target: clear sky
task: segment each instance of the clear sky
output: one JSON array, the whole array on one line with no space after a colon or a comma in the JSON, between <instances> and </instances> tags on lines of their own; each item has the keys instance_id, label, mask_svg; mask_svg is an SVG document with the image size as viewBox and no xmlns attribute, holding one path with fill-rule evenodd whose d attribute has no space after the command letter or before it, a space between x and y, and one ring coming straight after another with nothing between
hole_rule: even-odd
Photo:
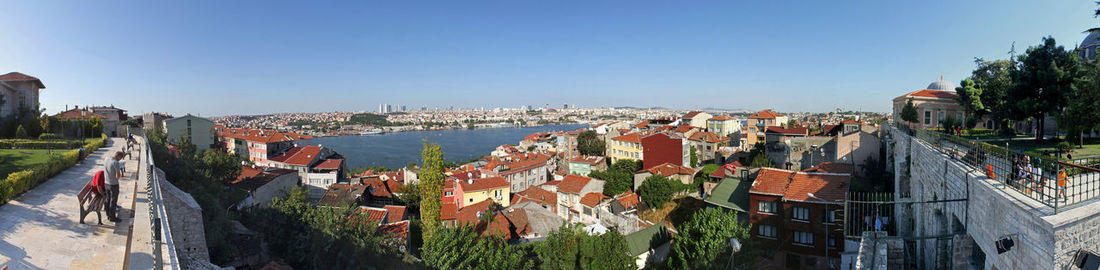
<instances>
[{"instance_id":1,"label":"clear sky","mask_svg":"<svg viewBox=\"0 0 1100 270\"><path fill-rule=\"evenodd\" d=\"M50 114L62 110L66 104L116 105L136 114L145 112L192 113L206 116L290 112L377 110L379 103L404 104L413 107L517 107L522 105L657 106L676 108L772 108L782 111L824 111L836 108L888 111L892 97L924 87L941 75L957 84L973 67L973 57L1006 58L1012 42L1020 53L1047 35L1070 47L1084 39L1083 30L1100 25L1100 19L1093 18L1094 1L809 1L802 3L762 1L345 1L12 1L5 1L0 23L0 73L19 71L44 80L41 102Z\"/></svg>"}]
</instances>

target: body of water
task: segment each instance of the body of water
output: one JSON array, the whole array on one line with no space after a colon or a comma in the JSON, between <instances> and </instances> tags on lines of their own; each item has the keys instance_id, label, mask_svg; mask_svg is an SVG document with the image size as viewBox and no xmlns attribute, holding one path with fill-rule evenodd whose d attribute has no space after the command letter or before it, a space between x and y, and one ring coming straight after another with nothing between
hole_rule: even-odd
<instances>
[{"instance_id":1,"label":"body of water","mask_svg":"<svg viewBox=\"0 0 1100 270\"><path fill-rule=\"evenodd\" d=\"M498 146L504 144L516 144L526 136L536 132L551 131L568 131L588 127L583 124L568 124L564 125L551 125L535 127L521 127L466 130L462 129L433 131L415 131L363 136L355 135L324 137L299 141L298 145L320 145L330 148L346 157L348 168L375 166L384 166L392 169L404 167L410 162L421 163L422 139L440 144L444 153L444 157L446 161L462 162L477 157L488 155Z\"/></svg>"}]
</instances>

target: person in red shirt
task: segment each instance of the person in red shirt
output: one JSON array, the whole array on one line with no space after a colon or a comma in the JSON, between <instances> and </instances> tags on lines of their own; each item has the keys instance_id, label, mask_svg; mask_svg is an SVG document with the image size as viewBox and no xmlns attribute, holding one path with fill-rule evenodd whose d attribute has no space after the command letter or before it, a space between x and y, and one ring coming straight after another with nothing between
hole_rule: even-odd
<instances>
[{"instance_id":1,"label":"person in red shirt","mask_svg":"<svg viewBox=\"0 0 1100 270\"><path fill-rule=\"evenodd\" d=\"M106 187L105 182L105 172L102 170L98 170L93 177L93 180L91 184L92 188L92 192L97 196L103 196Z\"/></svg>"}]
</instances>

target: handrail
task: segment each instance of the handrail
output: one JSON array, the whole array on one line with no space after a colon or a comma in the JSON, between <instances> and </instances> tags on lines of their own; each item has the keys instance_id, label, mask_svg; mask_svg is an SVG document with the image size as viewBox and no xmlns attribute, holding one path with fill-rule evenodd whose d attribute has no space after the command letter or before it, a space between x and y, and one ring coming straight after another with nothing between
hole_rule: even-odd
<instances>
[{"instance_id":1,"label":"handrail","mask_svg":"<svg viewBox=\"0 0 1100 270\"><path fill-rule=\"evenodd\" d=\"M148 138L143 133L140 138L144 144L142 151L146 161L145 165L147 169L148 185L150 191L149 195L150 207L150 223L153 228L151 229L154 264L154 269L164 269L167 265L169 269L180 269L178 257L175 247L168 217L164 204L161 184L162 178L155 172L156 167L151 150ZM168 263L166 265L163 257L162 244L168 247Z\"/></svg>"}]
</instances>

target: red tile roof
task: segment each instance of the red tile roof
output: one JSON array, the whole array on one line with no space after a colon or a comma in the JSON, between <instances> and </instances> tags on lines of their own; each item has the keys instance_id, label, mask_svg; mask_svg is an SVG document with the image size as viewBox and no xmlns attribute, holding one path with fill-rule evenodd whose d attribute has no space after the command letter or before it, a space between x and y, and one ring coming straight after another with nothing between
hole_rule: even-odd
<instances>
[{"instance_id":1,"label":"red tile roof","mask_svg":"<svg viewBox=\"0 0 1100 270\"><path fill-rule=\"evenodd\" d=\"M770 118L781 117L785 115L778 113L770 109L760 111L749 116L749 118Z\"/></svg>"},{"instance_id":2,"label":"red tile roof","mask_svg":"<svg viewBox=\"0 0 1100 270\"><path fill-rule=\"evenodd\" d=\"M845 120L841 121L841 124L861 124L860 122L852 120Z\"/></svg>"},{"instance_id":3,"label":"red tile roof","mask_svg":"<svg viewBox=\"0 0 1100 270\"><path fill-rule=\"evenodd\" d=\"M667 177L680 174L681 175L694 175L695 170L683 166L670 163L664 163L644 170L650 173L655 175L659 175Z\"/></svg>"},{"instance_id":4,"label":"red tile roof","mask_svg":"<svg viewBox=\"0 0 1100 270\"><path fill-rule=\"evenodd\" d=\"M407 239L410 226L410 221L404 220L386 224L379 225L379 232L392 235L396 238Z\"/></svg>"},{"instance_id":5,"label":"red tile roof","mask_svg":"<svg viewBox=\"0 0 1100 270\"><path fill-rule=\"evenodd\" d=\"M693 118L699 114L703 112L701 111L691 111L682 116L683 119L686 119Z\"/></svg>"},{"instance_id":6,"label":"red tile roof","mask_svg":"<svg viewBox=\"0 0 1100 270\"><path fill-rule=\"evenodd\" d=\"M457 217L457 208L456 204L452 203L444 203L441 205L440 216L440 220L455 220Z\"/></svg>"},{"instance_id":7,"label":"red tile roof","mask_svg":"<svg viewBox=\"0 0 1100 270\"><path fill-rule=\"evenodd\" d=\"M366 220L373 222L385 223L385 220L387 215L387 211L383 209L377 209L373 208L361 207L361 213L367 214Z\"/></svg>"},{"instance_id":8,"label":"red tile roof","mask_svg":"<svg viewBox=\"0 0 1100 270\"><path fill-rule=\"evenodd\" d=\"M950 99L955 100L958 96L955 92L945 91L926 89L921 90L915 91L904 95L904 96L915 97L924 97L946 99Z\"/></svg>"},{"instance_id":9,"label":"red tile roof","mask_svg":"<svg viewBox=\"0 0 1100 270\"><path fill-rule=\"evenodd\" d=\"M236 128L230 128L218 133L218 137L239 139L247 141L269 143L291 141L305 139L312 139L312 136L305 135L289 132L281 132L270 130Z\"/></svg>"},{"instance_id":10,"label":"red tile roof","mask_svg":"<svg viewBox=\"0 0 1100 270\"><path fill-rule=\"evenodd\" d=\"M342 165L344 161L344 159L327 159L329 160L325 160L314 167L314 169L323 170L334 170L338 169L343 166Z\"/></svg>"},{"instance_id":11,"label":"red tile roof","mask_svg":"<svg viewBox=\"0 0 1100 270\"><path fill-rule=\"evenodd\" d=\"M275 156L269 158L268 160L271 161L283 163L295 154L303 149L303 147L293 147ZM366 174L366 172L363 173Z\"/></svg>"},{"instance_id":12,"label":"red tile roof","mask_svg":"<svg viewBox=\"0 0 1100 270\"><path fill-rule=\"evenodd\" d=\"M808 128L803 127L799 127L785 128L777 126L769 126L766 130L767 133L776 133L786 135L799 135L806 136L808 133Z\"/></svg>"},{"instance_id":13,"label":"red tile roof","mask_svg":"<svg viewBox=\"0 0 1100 270\"><path fill-rule=\"evenodd\" d=\"M571 174L566 176L558 186L558 192L566 193L579 194L584 187L592 180L592 178L578 175Z\"/></svg>"},{"instance_id":14,"label":"red tile roof","mask_svg":"<svg viewBox=\"0 0 1100 270\"><path fill-rule=\"evenodd\" d=\"M288 174L296 173L296 171L292 170L278 168L253 166L242 166L242 171L236 180L232 181L231 183L234 188L240 189L248 191L253 191L281 176Z\"/></svg>"},{"instance_id":15,"label":"red tile roof","mask_svg":"<svg viewBox=\"0 0 1100 270\"><path fill-rule=\"evenodd\" d=\"M727 115L718 115L720 116L716 116L709 119L707 120L734 120L736 119L732 117Z\"/></svg>"},{"instance_id":16,"label":"red tile roof","mask_svg":"<svg viewBox=\"0 0 1100 270\"><path fill-rule=\"evenodd\" d=\"M510 186L510 184L505 178L501 177L489 177L485 178L473 179L472 183L469 181L464 181L458 182L463 192L467 192L501 188L505 188Z\"/></svg>"},{"instance_id":17,"label":"red tile roof","mask_svg":"<svg viewBox=\"0 0 1100 270\"><path fill-rule=\"evenodd\" d=\"M529 201L537 203L541 205L548 206L556 213L557 198L557 194L535 186L529 188L513 195L510 205L515 205L520 203Z\"/></svg>"},{"instance_id":18,"label":"red tile roof","mask_svg":"<svg viewBox=\"0 0 1100 270\"><path fill-rule=\"evenodd\" d=\"M391 223L404 220L406 219L407 209L406 211L406 206L392 205L387 205L383 206L387 213L387 223Z\"/></svg>"},{"instance_id":19,"label":"red tile roof","mask_svg":"<svg viewBox=\"0 0 1100 270\"><path fill-rule=\"evenodd\" d=\"M628 141L633 142L641 143L641 138L640 133L635 132L637 133L631 133L619 136L612 138L612 140Z\"/></svg>"},{"instance_id":20,"label":"red tile roof","mask_svg":"<svg viewBox=\"0 0 1100 270\"><path fill-rule=\"evenodd\" d=\"M486 165L481 168L484 170L499 172L502 176L528 171L532 169L538 168L546 166L551 157L548 155L540 153L520 153L507 156L503 159L494 157L490 158Z\"/></svg>"},{"instance_id":21,"label":"red tile roof","mask_svg":"<svg viewBox=\"0 0 1100 270\"><path fill-rule=\"evenodd\" d=\"M0 81L31 81L35 82L38 88L45 88L44 84L37 78L32 76L27 75L19 72L10 72L0 76Z\"/></svg>"},{"instance_id":22,"label":"red tile roof","mask_svg":"<svg viewBox=\"0 0 1100 270\"><path fill-rule=\"evenodd\" d=\"M643 121L642 121L632 126L632 127L637 128L644 128L648 127L648 126L650 122L647 120Z\"/></svg>"},{"instance_id":23,"label":"red tile roof","mask_svg":"<svg viewBox=\"0 0 1100 270\"><path fill-rule=\"evenodd\" d=\"M103 119L107 117L99 115L90 110L86 110L79 108L75 108L55 115L56 117L64 119L83 119L98 118Z\"/></svg>"},{"instance_id":24,"label":"red tile roof","mask_svg":"<svg viewBox=\"0 0 1100 270\"><path fill-rule=\"evenodd\" d=\"M778 196L782 196L784 200L810 202L820 202L839 203L843 202L844 196L848 189L850 174L823 173L799 172L769 168L761 168L751 188L749 193ZM815 197L810 197L811 193Z\"/></svg>"},{"instance_id":25,"label":"red tile roof","mask_svg":"<svg viewBox=\"0 0 1100 270\"><path fill-rule=\"evenodd\" d=\"M723 141L723 137L720 136L714 133L708 132L702 131L704 132L695 132L690 136L689 140L699 141L703 141L709 143L717 143Z\"/></svg>"},{"instance_id":26,"label":"red tile roof","mask_svg":"<svg viewBox=\"0 0 1100 270\"><path fill-rule=\"evenodd\" d=\"M575 163L583 163L588 164L594 166L598 165L603 162L605 158L600 156L592 156L580 155L570 160L570 162Z\"/></svg>"},{"instance_id":27,"label":"red tile roof","mask_svg":"<svg viewBox=\"0 0 1100 270\"><path fill-rule=\"evenodd\" d=\"M839 173L854 174L854 165L848 163L824 162L812 167L801 171L806 172L812 172L835 173Z\"/></svg>"},{"instance_id":28,"label":"red tile roof","mask_svg":"<svg viewBox=\"0 0 1100 270\"><path fill-rule=\"evenodd\" d=\"M629 190L621 194L615 196L618 198L616 199L624 208L629 209L633 208L640 203L640 199L638 195L632 191Z\"/></svg>"},{"instance_id":29,"label":"red tile roof","mask_svg":"<svg viewBox=\"0 0 1100 270\"><path fill-rule=\"evenodd\" d=\"M458 224L462 224L473 225L478 223L479 219L478 212L484 215L493 201L491 200L484 200L475 204L467 205L463 207L457 211L457 216L456 220Z\"/></svg>"},{"instance_id":30,"label":"red tile roof","mask_svg":"<svg viewBox=\"0 0 1100 270\"><path fill-rule=\"evenodd\" d=\"M608 198L608 197L600 192L590 192L581 197L579 202L590 207L596 207L599 203Z\"/></svg>"},{"instance_id":31,"label":"red tile roof","mask_svg":"<svg viewBox=\"0 0 1100 270\"><path fill-rule=\"evenodd\" d=\"M674 131L674 132L679 133L684 133L689 131L695 128L695 127L688 125L678 125Z\"/></svg>"},{"instance_id":32,"label":"red tile roof","mask_svg":"<svg viewBox=\"0 0 1100 270\"><path fill-rule=\"evenodd\" d=\"M283 163L292 165L305 166L309 166L312 162L320 153L322 148L319 146L305 146L299 151L298 151L291 157L286 159Z\"/></svg>"}]
</instances>

